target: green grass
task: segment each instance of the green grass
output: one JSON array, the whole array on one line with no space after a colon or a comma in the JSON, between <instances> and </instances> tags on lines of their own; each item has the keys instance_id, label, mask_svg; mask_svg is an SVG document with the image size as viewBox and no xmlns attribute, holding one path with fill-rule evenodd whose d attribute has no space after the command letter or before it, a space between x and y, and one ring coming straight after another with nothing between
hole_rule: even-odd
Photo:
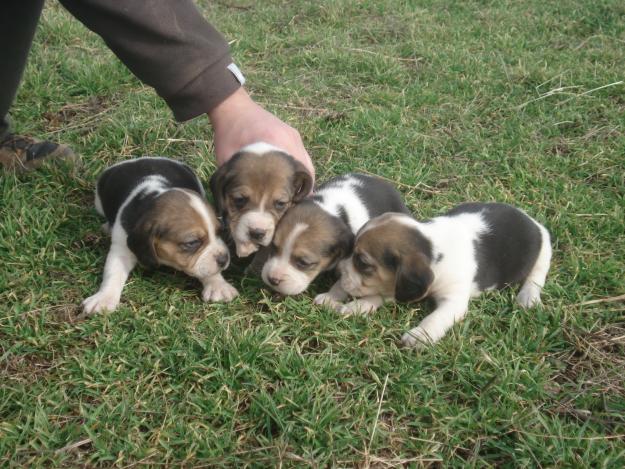
<instances>
[{"instance_id":1,"label":"green grass","mask_svg":"<svg viewBox=\"0 0 625 469\"><path fill-rule=\"evenodd\" d=\"M351 170L368 171L396 181L417 217L431 217L465 200L499 200L521 206L551 229L555 256L540 310L523 312L514 304L512 289L473 300L468 317L434 348L419 353L398 348L398 338L430 310L428 306L388 305L371 317L343 319L311 304L312 295L330 283L323 278L309 294L282 300L236 268L227 274L243 295L228 306L202 304L196 281L172 272L136 270L125 288L119 311L76 322L79 302L98 288L108 244L91 203L96 175L111 162L141 154L173 155L193 165L206 182L214 169L210 128L203 117L180 126L150 89L140 84L96 38L54 3L45 9L22 86L12 113L16 130L69 143L83 155L84 165L73 174L52 170L0 177L0 466L190 466L389 466L393 465L617 467L625 465L625 316L622 302L581 303L625 294L625 84L625 27L625 7L621 1L400 1L242 2L204 4L205 15L227 36L255 99L300 130L322 179Z\"/></svg>"}]
</instances>

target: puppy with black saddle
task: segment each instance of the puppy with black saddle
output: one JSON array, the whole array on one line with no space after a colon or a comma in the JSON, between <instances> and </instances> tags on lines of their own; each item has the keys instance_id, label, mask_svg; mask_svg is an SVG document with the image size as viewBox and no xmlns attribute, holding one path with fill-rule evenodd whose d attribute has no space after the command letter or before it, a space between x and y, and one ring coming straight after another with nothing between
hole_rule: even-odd
<instances>
[{"instance_id":1,"label":"puppy with black saddle","mask_svg":"<svg viewBox=\"0 0 625 469\"><path fill-rule=\"evenodd\" d=\"M367 313L376 310L384 301L415 302L430 296L436 301L436 309L421 321L419 325L403 335L402 342L407 346L420 346L438 341L453 325L466 315L470 299L488 290L499 289L518 283L523 284L516 298L521 307L527 308L540 304L540 295L549 269L552 252L549 233L546 228L518 208L499 203L464 203L443 215L420 223L407 214L385 214L370 221L358 231L352 256L347 262L341 263L341 287L357 300L336 307L342 314Z\"/></svg>"},{"instance_id":2,"label":"puppy with black saddle","mask_svg":"<svg viewBox=\"0 0 625 469\"><path fill-rule=\"evenodd\" d=\"M204 189L198 178L188 166L172 159L157 157L143 157L118 163L106 169L98 179L95 197L95 209L108 220L102 227L111 234L111 245L105 264L103 281L98 292L83 301L84 314L88 315L107 310L112 311L118 306L123 288L129 274L138 262L147 267L170 266L200 280L203 285L202 298L206 301L229 301L238 295L237 290L224 280L221 273L228 265L230 260L229 251L220 236L221 226L212 207L206 202Z\"/></svg>"}]
</instances>

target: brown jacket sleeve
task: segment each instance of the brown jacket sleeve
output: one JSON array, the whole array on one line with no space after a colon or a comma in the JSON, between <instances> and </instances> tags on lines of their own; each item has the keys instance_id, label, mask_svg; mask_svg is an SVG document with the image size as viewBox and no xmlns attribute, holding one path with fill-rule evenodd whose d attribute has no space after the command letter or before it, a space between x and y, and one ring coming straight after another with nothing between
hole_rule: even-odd
<instances>
[{"instance_id":1,"label":"brown jacket sleeve","mask_svg":"<svg viewBox=\"0 0 625 469\"><path fill-rule=\"evenodd\" d=\"M207 22L191 0L60 0L64 7L87 27L102 37L108 46L141 81L154 88L172 110L176 119L182 122L207 112L237 90L241 85L232 72L227 68L232 62L227 43L220 33Z\"/></svg>"}]
</instances>

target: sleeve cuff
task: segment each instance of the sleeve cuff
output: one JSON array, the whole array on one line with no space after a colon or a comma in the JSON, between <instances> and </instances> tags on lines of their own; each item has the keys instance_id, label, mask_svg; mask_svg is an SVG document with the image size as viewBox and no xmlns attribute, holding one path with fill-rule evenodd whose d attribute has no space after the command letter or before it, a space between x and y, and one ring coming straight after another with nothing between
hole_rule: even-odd
<instances>
[{"instance_id":1,"label":"sleeve cuff","mask_svg":"<svg viewBox=\"0 0 625 469\"><path fill-rule=\"evenodd\" d=\"M176 120L180 122L189 120L207 113L240 88L245 83L245 79L239 68L234 64L230 55L226 54L219 62L212 64L175 94L171 96L162 96L172 111Z\"/></svg>"}]
</instances>

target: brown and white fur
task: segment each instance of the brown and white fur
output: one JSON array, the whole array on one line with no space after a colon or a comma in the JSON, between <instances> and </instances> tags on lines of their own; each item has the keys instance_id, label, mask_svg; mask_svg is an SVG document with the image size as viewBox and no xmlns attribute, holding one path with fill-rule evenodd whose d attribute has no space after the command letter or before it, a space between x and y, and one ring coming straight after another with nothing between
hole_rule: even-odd
<instances>
[{"instance_id":1,"label":"brown and white fur","mask_svg":"<svg viewBox=\"0 0 625 469\"><path fill-rule=\"evenodd\" d=\"M302 164L282 150L264 142L260 142L244 147L214 173L209 182L214 198L218 215L224 219L235 243L238 257L246 257L258 250L260 246L268 246L273 237L276 224L291 204L299 201L308 195L312 188L312 177Z\"/></svg>"},{"instance_id":2,"label":"brown and white fur","mask_svg":"<svg viewBox=\"0 0 625 469\"><path fill-rule=\"evenodd\" d=\"M412 302L431 297L436 301L436 309L421 321L419 325L403 335L402 342L407 346L418 346L438 341L454 324L466 315L470 299L487 290L498 289L518 282L523 284L516 300L524 309L540 304L540 295L549 268L552 251L548 231L524 212L509 205L496 203L465 203L443 215L424 222L419 222L404 214L387 214L372 220L361 229L356 238L353 253L349 261L341 264L341 287L357 300L337 307L342 314L367 313L375 310L385 301Z\"/></svg>"},{"instance_id":3,"label":"brown and white fur","mask_svg":"<svg viewBox=\"0 0 625 469\"><path fill-rule=\"evenodd\" d=\"M371 218L389 211L400 211L408 213L401 196L391 184L377 177L354 173L350 173L330 180L320 186L313 196L291 207L279 222L270 249L269 257L262 269L262 277L265 283L275 290L285 295L294 295L305 291L318 274L334 269L341 261L350 256L355 233ZM346 298L346 294L340 290L340 285L338 281L328 293L318 295L315 299L316 304L333 304Z\"/></svg>"},{"instance_id":4,"label":"brown and white fur","mask_svg":"<svg viewBox=\"0 0 625 469\"><path fill-rule=\"evenodd\" d=\"M224 280L220 272L227 267L230 259L227 247L219 235L220 226L213 209L205 200L203 187L197 177L189 167L172 159L153 157L146 157L121 162L106 169L97 182L95 201L96 210L108 220L103 227L111 234L111 245L105 264L103 281L98 292L85 300L82 304L85 316L106 310L112 311L118 306L124 284L138 261L148 267L166 265L199 279L203 285L202 298L206 301L230 301L238 294L237 290Z\"/></svg>"}]
</instances>

